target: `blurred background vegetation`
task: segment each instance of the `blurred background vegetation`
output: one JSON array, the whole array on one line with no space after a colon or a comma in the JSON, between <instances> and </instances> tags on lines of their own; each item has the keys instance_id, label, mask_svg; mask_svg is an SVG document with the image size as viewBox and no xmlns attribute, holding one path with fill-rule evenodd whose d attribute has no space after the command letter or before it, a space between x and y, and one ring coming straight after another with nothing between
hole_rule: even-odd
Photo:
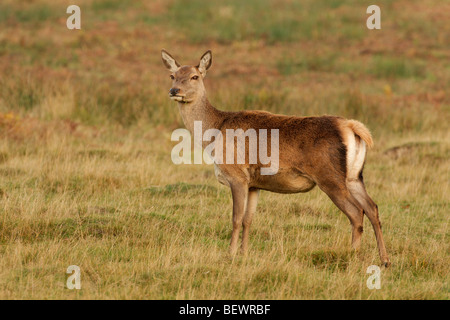
<instances>
[{"instance_id":1,"label":"blurred background vegetation","mask_svg":"<svg viewBox=\"0 0 450 320\"><path fill-rule=\"evenodd\" d=\"M304 115L331 113L363 120L374 130L405 131L421 131L446 127L441 115L448 115L450 74L448 6L444 1L378 1L382 11L382 30L366 29L366 9L370 1L350 0L314 0L196 1L126 1L116 0L78 1L82 14L82 30L68 30L65 26L68 1L4 1L0 4L0 91L0 111L49 119L69 119L89 124L117 123L126 127L140 123L155 125L181 125L177 112L166 96L170 82L160 60L160 49L165 48L185 64L193 64L206 49L213 49L214 65L206 81L210 99L217 107L228 110L261 109L281 113ZM50 99L64 101L64 105L53 108L44 102Z\"/></svg>"}]
</instances>

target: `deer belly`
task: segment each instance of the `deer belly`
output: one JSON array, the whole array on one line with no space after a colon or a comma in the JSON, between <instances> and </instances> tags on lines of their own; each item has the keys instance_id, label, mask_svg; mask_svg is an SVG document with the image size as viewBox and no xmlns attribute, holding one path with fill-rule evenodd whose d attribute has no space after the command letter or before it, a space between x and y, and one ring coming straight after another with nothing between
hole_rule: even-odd
<instances>
[{"instance_id":1,"label":"deer belly","mask_svg":"<svg viewBox=\"0 0 450 320\"><path fill-rule=\"evenodd\" d=\"M259 170L243 170L249 180L249 187L266 190L279 193L292 193L307 192L314 188L315 184L313 180L294 169L280 169L276 175L261 175ZM216 177L221 184L228 186L230 186L229 180L232 177L228 177L228 174L215 164L214 167Z\"/></svg>"},{"instance_id":2,"label":"deer belly","mask_svg":"<svg viewBox=\"0 0 450 320\"><path fill-rule=\"evenodd\" d=\"M315 182L311 179L305 176L300 174L293 170L288 170L286 171L280 171L276 174L271 176L260 176L255 187L266 190L279 193L292 193L307 192L311 190L315 186Z\"/></svg>"}]
</instances>

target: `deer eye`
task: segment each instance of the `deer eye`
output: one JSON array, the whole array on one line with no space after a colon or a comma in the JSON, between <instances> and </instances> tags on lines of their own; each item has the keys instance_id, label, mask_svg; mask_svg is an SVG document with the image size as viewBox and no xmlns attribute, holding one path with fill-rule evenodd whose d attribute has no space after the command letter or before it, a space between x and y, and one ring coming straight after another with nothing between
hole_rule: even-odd
<instances>
[{"instance_id":1,"label":"deer eye","mask_svg":"<svg viewBox=\"0 0 450 320\"><path fill-rule=\"evenodd\" d=\"M170 75L170 78L173 80L175 77L172 75Z\"/></svg>"},{"instance_id":2,"label":"deer eye","mask_svg":"<svg viewBox=\"0 0 450 320\"><path fill-rule=\"evenodd\" d=\"M198 76L196 75L190 78L193 80L197 80L198 78Z\"/></svg>"}]
</instances>

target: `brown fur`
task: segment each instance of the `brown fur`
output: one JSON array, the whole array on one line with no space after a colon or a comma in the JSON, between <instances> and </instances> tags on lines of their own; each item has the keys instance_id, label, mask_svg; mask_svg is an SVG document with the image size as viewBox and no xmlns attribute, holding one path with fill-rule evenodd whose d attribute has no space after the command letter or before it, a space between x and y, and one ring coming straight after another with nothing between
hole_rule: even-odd
<instances>
[{"instance_id":1,"label":"brown fur","mask_svg":"<svg viewBox=\"0 0 450 320\"><path fill-rule=\"evenodd\" d=\"M230 187L233 200L233 229L230 248L232 253L236 252L240 228L243 226L242 250L246 252L248 245L249 230L256 207L259 189L282 193L308 192L317 184L347 216L352 224L352 246L358 250L363 229L363 214L367 215L373 226L376 236L380 257L384 265L390 265L384 243L376 205L366 192L362 179L362 168L364 164L366 148L373 146L373 140L367 128L360 122L333 116L309 117L301 117L278 115L262 111L225 112L215 109L208 101L202 80L211 64L212 57L210 50L204 54L198 66L180 66L167 52L163 51L163 62L173 74L173 86L179 93L171 98L179 102L179 109L186 126L192 133L195 121L202 121L204 133L207 129L215 128L221 131L224 139L223 150L225 156L226 146L230 145L236 148L234 141L226 141L226 129L254 129L258 135L259 129L268 129L268 141L270 141L270 129L279 129L279 169L275 175L261 175L261 170L264 166L259 162L255 164L249 164L248 141L246 141L246 155L244 164L215 164L215 170L219 182ZM210 143L204 141L204 147ZM267 147L270 154L270 142Z\"/></svg>"}]
</instances>

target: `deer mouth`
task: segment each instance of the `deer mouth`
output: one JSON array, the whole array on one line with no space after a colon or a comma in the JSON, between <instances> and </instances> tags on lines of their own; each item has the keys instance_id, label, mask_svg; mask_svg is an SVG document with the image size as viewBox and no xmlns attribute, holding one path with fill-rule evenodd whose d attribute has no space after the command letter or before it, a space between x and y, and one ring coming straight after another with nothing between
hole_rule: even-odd
<instances>
[{"instance_id":1,"label":"deer mouth","mask_svg":"<svg viewBox=\"0 0 450 320\"><path fill-rule=\"evenodd\" d=\"M179 95L169 95L170 99L175 100L173 101L183 102L187 102L185 98L185 95L181 95L177 94Z\"/></svg>"}]
</instances>

